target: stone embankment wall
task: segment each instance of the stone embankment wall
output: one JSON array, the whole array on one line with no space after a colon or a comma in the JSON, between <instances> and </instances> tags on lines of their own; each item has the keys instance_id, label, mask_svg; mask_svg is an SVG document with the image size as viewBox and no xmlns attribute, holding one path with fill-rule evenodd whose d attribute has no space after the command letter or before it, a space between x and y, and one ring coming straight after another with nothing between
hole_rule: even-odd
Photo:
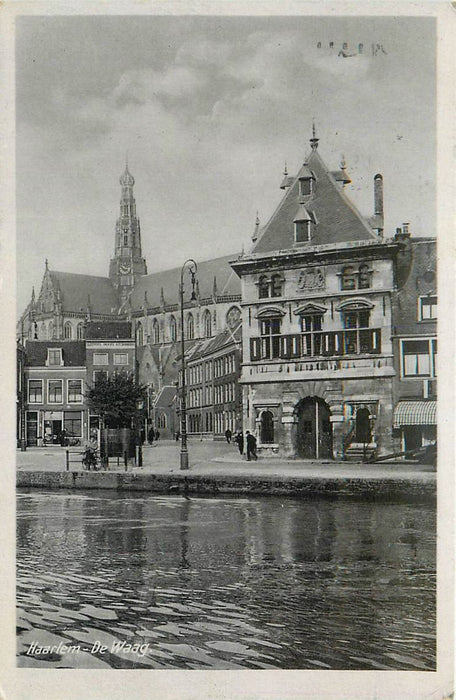
<instances>
[{"instance_id":1,"label":"stone embankment wall","mask_svg":"<svg viewBox=\"0 0 456 700\"><path fill-rule=\"evenodd\" d=\"M169 474L163 475L111 472L66 471L62 472L36 471L18 471L17 476L17 487L36 487L46 489L111 489L121 491L131 491L191 495L239 494L244 495L283 495L309 497L324 497L333 498L346 497L365 500L434 500L436 496L436 486L434 481L426 481L397 478L324 478L261 476L254 477L243 475L213 475L209 476L197 475Z\"/></svg>"}]
</instances>

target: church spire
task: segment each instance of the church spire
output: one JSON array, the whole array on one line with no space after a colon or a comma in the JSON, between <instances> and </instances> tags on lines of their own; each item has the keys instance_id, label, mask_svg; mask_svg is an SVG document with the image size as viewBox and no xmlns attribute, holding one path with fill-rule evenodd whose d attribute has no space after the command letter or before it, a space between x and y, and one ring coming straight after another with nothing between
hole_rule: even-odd
<instances>
[{"instance_id":1,"label":"church spire","mask_svg":"<svg viewBox=\"0 0 456 700\"><path fill-rule=\"evenodd\" d=\"M135 184L135 179L129 170L128 153L126 155L125 168L119 180L121 187L120 212L116 223L114 256L111 261L109 275L115 287L121 291L121 299L124 300L133 287L138 277L147 274L146 260L142 257L140 221L136 214L136 204L133 192L133 188Z\"/></svg>"}]
</instances>

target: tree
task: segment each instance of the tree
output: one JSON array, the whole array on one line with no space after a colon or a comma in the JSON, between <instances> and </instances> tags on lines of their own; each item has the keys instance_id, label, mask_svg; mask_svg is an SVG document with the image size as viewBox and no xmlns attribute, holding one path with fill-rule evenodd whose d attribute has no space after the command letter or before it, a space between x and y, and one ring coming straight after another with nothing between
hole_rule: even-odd
<instances>
[{"instance_id":1,"label":"tree","mask_svg":"<svg viewBox=\"0 0 456 700\"><path fill-rule=\"evenodd\" d=\"M146 389L136 384L133 377L125 371L106 377L102 375L98 376L93 387L89 388L86 395L89 407L95 414L99 415L106 427L112 428L131 427L132 419L136 422L140 413L137 408L137 401L142 400L145 406L146 394Z\"/></svg>"}]
</instances>

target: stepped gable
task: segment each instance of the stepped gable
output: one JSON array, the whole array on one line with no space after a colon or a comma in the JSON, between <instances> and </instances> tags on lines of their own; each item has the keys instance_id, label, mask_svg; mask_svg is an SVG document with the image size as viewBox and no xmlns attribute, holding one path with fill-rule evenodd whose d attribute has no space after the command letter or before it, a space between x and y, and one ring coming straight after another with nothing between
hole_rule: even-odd
<instances>
[{"instance_id":1,"label":"stepped gable","mask_svg":"<svg viewBox=\"0 0 456 700\"><path fill-rule=\"evenodd\" d=\"M132 310L140 310L144 304L144 294L147 293L148 304L150 308L159 307L161 303L161 289L163 289L163 295L166 305L178 304L178 291L180 282L181 266L172 269L148 274L138 278L130 298ZM217 283L217 295L221 297L229 295L241 295L240 280L230 267L229 262L238 254L233 254L226 256L204 261L196 260L198 269L197 274L200 300L211 299L214 288L214 276ZM186 301L190 298L191 286L188 272L184 270L184 281L186 296Z\"/></svg>"},{"instance_id":2,"label":"stepped gable","mask_svg":"<svg viewBox=\"0 0 456 700\"><path fill-rule=\"evenodd\" d=\"M51 341L27 340L26 345L26 362L27 366L36 367L44 367L47 359L47 352L48 348L61 348L64 367L84 367L86 362L85 341L75 341L61 340Z\"/></svg>"},{"instance_id":3,"label":"stepped gable","mask_svg":"<svg viewBox=\"0 0 456 700\"><path fill-rule=\"evenodd\" d=\"M61 293L62 311L81 313L87 310L89 297L90 299L90 308L92 313L103 314L116 314L119 306L118 298L110 280L106 277L102 277L56 271L48 271L55 289L59 289Z\"/></svg>"},{"instance_id":4,"label":"stepped gable","mask_svg":"<svg viewBox=\"0 0 456 700\"><path fill-rule=\"evenodd\" d=\"M290 186L268 223L264 226L262 233L251 253L263 253L293 248L296 244L294 242L294 220L302 204L314 220L312 239L308 244L299 244L299 250L304 249L306 245L316 245L365 240L373 240L377 238L366 221L344 193L333 174L327 167L321 158L316 148L312 148L311 153ZM301 198L299 192L299 176L308 177L309 170L315 178L313 185L312 194Z\"/></svg>"}]
</instances>

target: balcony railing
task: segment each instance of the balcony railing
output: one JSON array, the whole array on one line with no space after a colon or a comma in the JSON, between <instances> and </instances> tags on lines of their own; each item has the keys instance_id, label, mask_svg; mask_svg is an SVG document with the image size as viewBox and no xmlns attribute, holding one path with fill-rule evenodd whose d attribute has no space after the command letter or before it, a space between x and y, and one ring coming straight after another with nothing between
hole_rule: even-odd
<instances>
[{"instance_id":1,"label":"balcony railing","mask_svg":"<svg viewBox=\"0 0 456 700\"><path fill-rule=\"evenodd\" d=\"M357 328L331 332L325 331L317 331L298 334L284 335L273 335L250 338L250 361L256 361L268 359L291 359L325 357L334 357L381 353L381 329L365 328Z\"/></svg>"}]
</instances>

